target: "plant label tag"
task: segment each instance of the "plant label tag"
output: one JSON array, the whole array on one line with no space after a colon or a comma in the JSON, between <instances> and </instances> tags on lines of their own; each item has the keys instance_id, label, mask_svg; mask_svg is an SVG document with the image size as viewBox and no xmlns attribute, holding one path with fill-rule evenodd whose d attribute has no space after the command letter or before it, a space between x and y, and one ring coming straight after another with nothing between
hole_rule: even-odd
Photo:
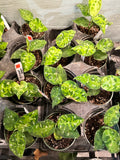
<instances>
[{"instance_id":1,"label":"plant label tag","mask_svg":"<svg viewBox=\"0 0 120 160\"><path fill-rule=\"evenodd\" d=\"M31 35L27 35L26 37L28 40L29 41L33 41L33 37Z\"/></svg>"},{"instance_id":2,"label":"plant label tag","mask_svg":"<svg viewBox=\"0 0 120 160\"><path fill-rule=\"evenodd\" d=\"M21 62L17 62L16 64L15 62L15 68L17 75L19 81L21 81L25 79L25 78L22 65Z\"/></svg>"}]
</instances>

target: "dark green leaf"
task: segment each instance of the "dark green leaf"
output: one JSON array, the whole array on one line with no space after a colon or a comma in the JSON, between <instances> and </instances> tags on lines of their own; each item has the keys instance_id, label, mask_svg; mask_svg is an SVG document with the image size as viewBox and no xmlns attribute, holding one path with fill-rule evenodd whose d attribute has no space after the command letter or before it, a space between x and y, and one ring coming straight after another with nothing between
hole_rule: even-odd
<instances>
[{"instance_id":1,"label":"dark green leaf","mask_svg":"<svg viewBox=\"0 0 120 160\"><path fill-rule=\"evenodd\" d=\"M119 111L120 108L119 105L114 105L116 106L113 106L107 110L104 116L104 124L111 127L118 123L119 121L120 114Z\"/></svg>"},{"instance_id":2,"label":"dark green leaf","mask_svg":"<svg viewBox=\"0 0 120 160\"><path fill-rule=\"evenodd\" d=\"M0 58L3 58L6 53L6 51L4 50L0 50Z\"/></svg>"},{"instance_id":3,"label":"dark green leaf","mask_svg":"<svg viewBox=\"0 0 120 160\"><path fill-rule=\"evenodd\" d=\"M76 5L81 11L84 16L90 16L89 11L89 6L85 4L80 3Z\"/></svg>"},{"instance_id":4,"label":"dark green leaf","mask_svg":"<svg viewBox=\"0 0 120 160\"><path fill-rule=\"evenodd\" d=\"M23 9L19 9L20 14L22 18L26 21L31 21L33 18L33 14L28 10Z\"/></svg>"},{"instance_id":5,"label":"dark green leaf","mask_svg":"<svg viewBox=\"0 0 120 160\"><path fill-rule=\"evenodd\" d=\"M65 98L62 94L61 88L58 86L54 86L52 89L50 95L51 93L52 104L52 108L53 108L57 105L62 102L64 98Z\"/></svg>"},{"instance_id":6,"label":"dark green leaf","mask_svg":"<svg viewBox=\"0 0 120 160\"><path fill-rule=\"evenodd\" d=\"M43 138L47 137L54 133L55 127L55 123L53 121L49 120L44 120L46 121L41 121L36 124L31 126L28 130L28 131L31 135L36 137Z\"/></svg>"},{"instance_id":7,"label":"dark green leaf","mask_svg":"<svg viewBox=\"0 0 120 160\"><path fill-rule=\"evenodd\" d=\"M56 48L57 47L52 46L52 48L51 46L45 54L43 58L43 60L42 64L47 65L52 65L59 61L61 59L62 55L62 51L61 50Z\"/></svg>"},{"instance_id":8,"label":"dark green leaf","mask_svg":"<svg viewBox=\"0 0 120 160\"><path fill-rule=\"evenodd\" d=\"M5 72L6 71L1 71L0 69L0 79L4 76Z\"/></svg>"},{"instance_id":9,"label":"dark green leaf","mask_svg":"<svg viewBox=\"0 0 120 160\"><path fill-rule=\"evenodd\" d=\"M96 89L94 90L100 89L101 85L101 78L100 77L96 75L92 75L88 73L86 73L81 75L80 75L74 78L75 79L83 84L90 89Z\"/></svg>"},{"instance_id":10,"label":"dark green leaf","mask_svg":"<svg viewBox=\"0 0 120 160\"><path fill-rule=\"evenodd\" d=\"M56 39L56 43L59 48L65 48L69 43L70 45L70 43L72 40L76 32L77 31L71 30L65 30L63 31L58 35Z\"/></svg>"},{"instance_id":11,"label":"dark green leaf","mask_svg":"<svg viewBox=\"0 0 120 160\"><path fill-rule=\"evenodd\" d=\"M47 42L44 40L40 40L36 39L38 40L34 40L30 42L30 46L29 50L32 51L39 50L43 48Z\"/></svg>"},{"instance_id":12,"label":"dark green leaf","mask_svg":"<svg viewBox=\"0 0 120 160\"><path fill-rule=\"evenodd\" d=\"M15 129L23 132L27 131L27 130L32 124L33 126L37 123L38 119L38 110L33 110L35 111L30 112L27 114L26 114L19 118L20 119L16 122L15 127Z\"/></svg>"},{"instance_id":13,"label":"dark green leaf","mask_svg":"<svg viewBox=\"0 0 120 160\"><path fill-rule=\"evenodd\" d=\"M79 88L79 86L73 81L69 80L65 82L64 82L61 87L62 94L67 98L73 99L74 100L78 102L86 102L87 100L87 95L84 89Z\"/></svg>"},{"instance_id":14,"label":"dark green leaf","mask_svg":"<svg viewBox=\"0 0 120 160\"><path fill-rule=\"evenodd\" d=\"M101 8L102 4L102 0L89 0L89 10L90 14L92 17L96 16L99 12Z\"/></svg>"},{"instance_id":15,"label":"dark green leaf","mask_svg":"<svg viewBox=\"0 0 120 160\"><path fill-rule=\"evenodd\" d=\"M20 132L21 131L15 131L17 132L13 132L13 133L10 137L9 142L9 146L11 150L17 157L22 158L23 156L24 151L25 149L26 141L24 133Z\"/></svg>"},{"instance_id":16,"label":"dark green leaf","mask_svg":"<svg viewBox=\"0 0 120 160\"><path fill-rule=\"evenodd\" d=\"M100 89L94 90L96 89L89 89L87 92L87 96L95 96L99 94L100 93Z\"/></svg>"},{"instance_id":17,"label":"dark green leaf","mask_svg":"<svg viewBox=\"0 0 120 160\"><path fill-rule=\"evenodd\" d=\"M81 18L77 18L74 20L74 24L75 22L78 26L89 27L90 21L84 17L79 17Z\"/></svg>"},{"instance_id":18,"label":"dark green leaf","mask_svg":"<svg viewBox=\"0 0 120 160\"><path fill-rule=\"evenodd\" d=\"M120 152L120 135L116 130L109 128L110 129L106 129L103 133L102 140L104 141L105 145L106 146L108 151L111 153L116 153Z\"/></svg>"},{"instance_id":19,"label":"dark green leaf","mask_svg":"<svg viewBox=\"0 0 120 160\"><path fill-rule=\"evenodd\" d=\"M120 91L120 76L108 75L106 76L104 76L101 80L101 86L104 90L112 92L116 92Z\"/></svg>"},{"instance_id":20,"label":"dark green leaf","mask_svg":"<svg viewBox=\"0 0 120 160\"><path fill-rule=\"evenodd\" d=\"M76 54L72 49L72 47L70 46L68 46L62 49L62 57L67 58L65 57L69 57Z\"/></svg>"},{"instance_id":21,"label":"dark green leaf","mask_svg":"<svg viewBox=\"0 0 120 160\"><path fill-rule=\"evenodd\" d=\"M2 37L4 30L4 23L2 19L1 20L1 15L0 18L0 41L2 41Z\"/></svg>"},{"instance_id":22,"label":"dark green leaf","mask_svg":"<svg viewBox=\"0 0 120 160\"><path fill-rule=\"evenodd\" d=\"M27 54L27 52L23 49L19 49L17 50L12 54L11 59L20 59L22 54L23 53Z\"/></svg>"},{"instance_id":23,"label":"dark green leaf","mask_svg":"<svg viewBox=\"0 0 120 160\"><path fill-rule=\"evenodd\" d=\"M59 160L75 160L76 156L77 156L77 152L70 153L64 152L59 152Z\"/></svg>"},{"instance_id":24,"label":"dark green leaf","mask_svg":"<svg viewBox=\"0 0 120 160\"><path fill-rule=\"evenodd\" d=\"M40 33L38 32L44 32L48 30L46 26L43 26L45 25L41 22L42 21L37 18L34 19L29 22L29 27L30 27L32 31Z\"/></svg>"},{"instance_id":25,"label":"dark green leaf","mask_svg":"<svg viewBox=\"0 0 120 160\"><path fill-rule=\"evenodd\" d=\"M19 118L18 114L15 112L7 108L5 108L3 122L3 124L6 130L11 131L15 130L14 129L14 126L17 121Z\"/></svg>"},{"instance_id":26,"label":"dark green leaf","mask_svg":"<svg viewBox=\"0 0 120 160\"><path fill-rule=\"evenodd\" d=\"M94 54L96 50L94 45L91 41L85 40L86 41L82 41L81 44L78 45L72 48L75 52L83 56L87 56L85 57L90 56Z\"/></svg>"},{"instance_id":27,"label":"dark green leaf","mask_svg":"<svg viewBox=\"0 0 120 160\"><path fill-rule=\"evenodd\" d=\"M21 59L21 61L23 68L24 72L26 72L33 68L34 64L35 66L36 58L33 53L23 52L20 59Z\"/></svg>"},{"instance_id":28,"label":"dark green leaf","mask_svg":"<svg viewBox=\"0 0 120 160\"><path fill-rule=\"evenodd\" d=\"M108 57L107 53L103 52L99 50L96 50L96 51L93 56L95 60L101 61L107 59L107 55Z\"/></svg>"},{"instance_id":29,"label":"dark green leaf","mask_svg":"<svg viewBox=\"0 0 120 160\"><path fill-rule=\"evenodd\" d=\"M26 140L26 145L27 147L33 144L34 140L33 136L31 136L28 132L24 132Z\"/></svg>"},{"instance_id":30,"label":"dark green leaf","mask_svg":"<svg viewBox=\"0 0 120 160\"><path fill-rule=\"evenodd\" d=\"M0 82L0 97L11 97L15 94L12 92L12 85L13 81L11 80L4 80Z\"/></svg>"}]
</instances>

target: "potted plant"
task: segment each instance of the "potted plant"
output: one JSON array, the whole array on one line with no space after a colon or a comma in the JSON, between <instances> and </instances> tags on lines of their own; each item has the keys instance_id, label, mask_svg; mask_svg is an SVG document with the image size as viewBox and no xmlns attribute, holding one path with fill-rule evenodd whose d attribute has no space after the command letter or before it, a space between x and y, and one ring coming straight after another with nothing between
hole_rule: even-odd
<instances>
[{"instance_id":1,"label":"potted plant","mask_svg":"<svg viewBox=\"0 0 120 160\"><path fill-rule=\"evenodd\" d=\"M72 50L73 50L80 55L81 55L81 59L87 64L91 66L96 66L102 70L106 73L108 71L104 70L106 71L103 70L106 69L106 65L105 65L107 61L108 54L106 53L112 50L114 46L114 44L111 39L107 38L104 38L102 39L95 45L90 41L86 40L85 41L77 40L78 45L72 48Z\"/></svg>"},{"instance_id":2,"label":"potted plant","mask_svg":"<svg viewBox=\"0 0 120 160\"><path fill-rule=\"evenodd\" d=\"M119 141L120 143L120 137L118 124L119 120L119 109L120 109L119 105L114 105L116 106L113 106L106 111L102 109L101 108L101 112L100 109L95 110L88 115L85 119L83 126L85 127L84 130L85 137L86 137L88 142L92 144L90 145L94 145L94 149L97 150L103 150L103 149L107 150L111 153L116 153L120 152L120 146ZM90 122L92 124L92 128L90 124Z\"/></svg>"},{"instance_id":3,"label":"potted plant","mask_svg":"<svg viewBox=\"0 0 120 160\"><path fill-rule=\"evenodd\" d=\"M72 49L72 48L74 45L74 43L72 41L74 36L76 32L73 30L63 30L56 38L54 46L51 46L45 54L43 58L43 60L42 64L47 65L51 65L56 67L57 66L60 64L63 66L67 65L69 63L73 60L75 53Z\"/></svg>"},{"instance_id":4,"label":"potted plant","mask_svg":"<svg viewBox=\"0 0 120 160\"><path fill-rule=\"evenodd\" d=\"M21 61L24 72L27 72L32 69L33 70L37 68L41 65L42 59L42 54L41 49L45 46L46 42L45 40L37 40L29 41L27 37L26 40L26 47L24 43L21 48L17 48L14 52L15 53L11 53L12 55L11 54L11 59L16 61L16 60L18 61L19 60Z\"/></svg>"},{"instance_id":5,"label":"potted plant","mask_svg":"<svg viewBox=\"0 0 120 160\"><path fill-rule=\"evenodd\" d=\"M45 135L45 134L47 131L48 130L46 126L46 131L42 132L41 128L39 128L39 123L34 126L33 125L30 129L29 127L29 132L31 135L35 135L37 137L43 138L44 142L49 149L57 151L62 151L67 149L73 145L73 143L75 140L75 139L79 138L80 134L80 133L77 129L77 127L80 127L80 125L83 121L83 118L80 117L73 113L68 112L70 111L64 110L57 110L46 117L46 121L47 120L53 121L54 125L54 128L53 133L48 136Z\"/></svg>"},{"instance_id":6,"label":"potted plant","mask_svg":"<svg viewBox=\"0 0 120 160\"><path fill-rule=\"evenodd\" d=\"M65 100L65 98L75 100L73 101L80 102L86 102L87 100L87 95L84 89L80 88L78 84L75 81L67 79L67 75L66 72L62 66L60 65L56 68L49 66L45 65L47 66L44 66L44 76L45 80L51 84L51 88L49 89L51 98L52 100L52 107L54 107Z\"/></svg>"},{"instance_id":7,"label":"potted plant","mask_svg":"<svg viewBox=\"0 0 120 160\"><path fill-rule=\"evenodd\" d=\"M28 132L29 128L38 124L39 124L40 125L39 130L40 128L45 131L46 126L47 128L47 133L43 132L44 134L44 135L48 136L52 133L53 133L54 126L54 122L50 120L45 120L44 122L40 122L38 123L38 110L35 110L26 114L19 111L17 113L14 111L7 108L6 108L4 112L3 124L5 129L5 138L9 144L9 147L10 149L17 157L22 158L24 153L25 149L33 144L36 138L35 135L33 136Z\"/></svg>"},{"instance_id":8,"label":"potted plant","mask_svg":"<svg viewBox=\"0 0 120 160\"><path fill-rule=\"evenodd\" d=\"M100 29L105 35L106 27L107 26L113 24L107 20L104 16L104 15L99 14L99 12L101 9L102 4L102 0L88 0L88 4L85 4L81 3L77 4L77 6L80 10L83 16L84 17L76 18L74 21L75 24L77 24L77 26L80 31L90 35L93 37L99 32ZM98 40L101 37L97 37ZM101 36L100 34L99 36ZM87 18L88 17L90 18Z\"/></svg>"},{"instance_id":9,"label":"potted plant","mask_svg":"<svg viewBox=\"0 0 120 160\"><path fill-rule=\"evenodd\" d=\"M44 26L44 25L39 18L34 18L32 13L28 10L23 9L19 9L20 14L21 16L26 22L27 23L23 24L20 30L20 32L25 36L30 35L34 38L32 39L39 39L43 38L45 31L49 30Z\"/></svg>"}]
</instances>

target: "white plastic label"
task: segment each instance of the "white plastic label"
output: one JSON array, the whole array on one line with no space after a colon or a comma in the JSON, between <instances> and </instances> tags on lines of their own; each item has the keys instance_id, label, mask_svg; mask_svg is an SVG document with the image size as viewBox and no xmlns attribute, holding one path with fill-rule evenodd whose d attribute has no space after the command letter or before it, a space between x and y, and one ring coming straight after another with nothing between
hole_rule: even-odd
<instances>
[{"instance_id":1,"label":"white plastic label","mask_svg":"<svg viewBox=\"0 0 120 160\"><path fill-rule=\"evenodd\" d=\"M15 62L15 67L18 79L20 81L24 80L25 77L24 74L21 62L17 62L16 64Z\"/></svg>"}]
</instances>

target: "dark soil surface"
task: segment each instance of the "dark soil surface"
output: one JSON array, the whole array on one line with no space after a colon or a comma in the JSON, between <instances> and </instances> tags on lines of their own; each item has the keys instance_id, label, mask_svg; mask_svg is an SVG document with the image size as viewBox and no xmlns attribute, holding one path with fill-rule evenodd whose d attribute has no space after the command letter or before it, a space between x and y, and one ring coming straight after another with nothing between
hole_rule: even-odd
<instances>
[{"instance_id":1,"label":"dark soil surface","mask_svg":"<svg viewBox=\"0 0 120 160\"><path fill-rule=\"evenodd\" d=\"M77 26L77 27L82 33L86 33L86 34L95 36L99 31L100 30L98 26L95 25L93 26L89 29L87 27Z\"/></svg>"},{"instance_id":2,"label":"dark soil surface","mask_svg":"<svg viewBox=\"0 0 120 160\"><path fill-rule=\"evenodd\" d=\"M88 119L86 122L85 129L85 133L89 142L93 145L94 145L94 137L97 130L104 125L104 121L103 118L104 120L104 115L102 114L98 114L100 115L97 115Z\"/></svg>"},{"instance_id":3,"label":"dark soil surface","mask_svg":"<svg viewBox=\"0 0 120 160\"><path fill-rule=\"evenodd\" d=\"M62 140L55 140L53 133L52 135L44 139L47 144L51 147L55 149L63 149L68 147L72 144L73 140L74 139L64 138L60 139ZM63 114L61 113L56 113L56 114L49 117L48 119L53 120L55 122L57 122L58 118Z\"/></svg>"},{"instance_id":4,"label":"dark soil surface","mask_svg":"<svg viewBox=\"0 0 120 160\"><path fill-rule=\"evenodd\" d=\"M44 33L45 32L39 32L41 33L34 32L32 31L27 23L26 23L22 25L20 31L22 34L22 35L27 36L25 35L30 35L34 38L32 39L41 39L43 37Z\"/></svg>"},{"instance_id":5,"label":"dark soil surface","mask_svg":"<svg viewBox=\"0 0 120 160\"><path fill-rule=\"evenodd\" d=\"M91 57L85 57L84 62L89 65L92 66L97 66L99 68L103 66L106 62L106 60L99 61L94 59L93 56L89 56Z\"/></svg>"},{"instance_id":6,"label":"dark soil surface","mask_svg":"<svg viewBox=\"0 0 120 160\"><path fill-rule=\"evenodd\" d=\"M111 92L105 91L106 90L101 90L99 94L96 96L94 96L88 97L89 102L93 104L103 104L107 102L110 98L111 96Z\"/></svg>"}]
</instances>

